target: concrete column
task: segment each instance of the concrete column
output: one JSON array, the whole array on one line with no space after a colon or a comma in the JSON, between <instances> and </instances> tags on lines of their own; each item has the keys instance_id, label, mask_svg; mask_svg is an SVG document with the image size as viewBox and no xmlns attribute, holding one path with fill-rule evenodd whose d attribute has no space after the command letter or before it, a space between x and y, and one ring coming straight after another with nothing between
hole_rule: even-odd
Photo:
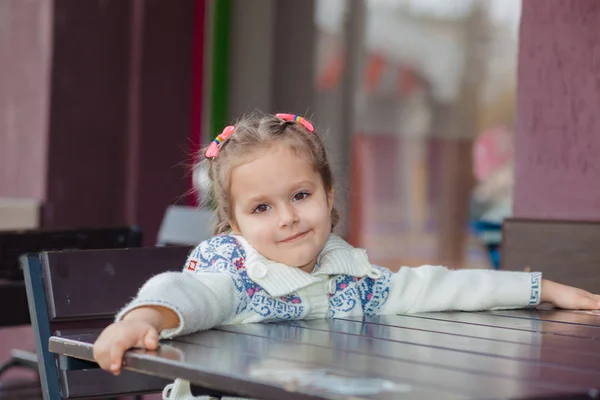
<instances>
[{"instance_id":1,"label":"concrete column","mask_svg":"<svg viewBox=\"0 0 600 400\"><path fill-rule=\"evenodd\" d=\"M314 0L293 1L259 0L250 2L243 0L231 0L231 14L229 101L230 118L239 118L242 114L256 110L271 112L291 112L301 114L309 114L313 113L314 91L315 27L314 20L315 7Z\"/></svg>"},{"instance_id":2,"label":"concrete column","mask_svg":"<svg viewBox=\"0 0 600 400\"><path fill-rule=\"evenodd\" d=\"M273 89L273 62L274 52L273 45L275 25L275 0L257 0L250 2L246 0L231 0L229 87L228 101L229 119L238 118L244 114L257 110L268 112L273 111L272 95Z\"/></svg>"}]
</instances>

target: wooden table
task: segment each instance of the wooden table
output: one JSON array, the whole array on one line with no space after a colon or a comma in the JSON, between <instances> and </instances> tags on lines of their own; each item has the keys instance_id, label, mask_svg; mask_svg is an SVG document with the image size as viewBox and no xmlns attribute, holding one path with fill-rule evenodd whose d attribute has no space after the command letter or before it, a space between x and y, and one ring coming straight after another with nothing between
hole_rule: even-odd
<instances>
[{"instance_id":1,"label":"wooden table","mask_svg":"<svg viewBox=\"0 0 600 400\"><path fill-rule=\"evenodd\" d=\"M157 352L134 350L127 353L125 359L126 368L148 374L171 378L183 378L206 387L263 399L368 399L561 398L596 398L600 385L600 313L582 312L518 310L478 313L433 313L408 316L387 316L326 320L295 321L280 323L227 326L163 342ZM92 361L92 345L98 333L90 331L51 337L50 352Z\"/></svg>"}]
</instances>

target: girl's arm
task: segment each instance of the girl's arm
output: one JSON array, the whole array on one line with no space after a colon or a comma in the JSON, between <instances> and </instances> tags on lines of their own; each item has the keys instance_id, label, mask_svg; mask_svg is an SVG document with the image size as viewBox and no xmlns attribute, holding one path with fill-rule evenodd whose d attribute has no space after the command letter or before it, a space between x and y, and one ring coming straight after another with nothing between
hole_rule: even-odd
<instances>
[{"instance_id":1,"label":"girl's arm","mask_svg":"<svg viewBox=\"0 0 600 400\"><path fill-rule=\"evenodd\" d=\"M125 315L122 321L112 324L105 329L95 342L93 351L94 357L100 367L116 375L120 375L123 355L128 349L134 347L154 350L158 347L159 331L177 327L179 323L177 315L167 308L161 307L147 306L134 309Z\"/></svg>"},{"instance_id":2,"label":"girl's arm","mask_svg":"<svg viewBox=\"0 0 600 400\"><path fill-rule=\"evenodd\" d=\"M454 310L473 311L492 309L501 309L520 308L537 305L540 301L541 291L541 274L533 273L506 271L474 270L452 270L444 267L427 265L415 268L403 267L396 273L392 274L390 278L390 294L381 311L385 313L411 313Z\"/></svg>"},{"instance_id":3,"label":"girl's arm","mask_svg":"<svg viewBox=\"0 0 600 400\"><path fill-rule=\"evenodd\" d=\"M169 272L157 275L144 284L135 299L119 312L116 318L116 322L131 318L130 314L141 308L162 309L166 310L155 317L160 325L159 333L161 338L168 338L208 329L220 324L230 317L234 311L235 293L231 277L225 274L215 273L195 273L185 271L181 272Z\"/></svg>"},{"instance_id":4,"label":"girl's arm","mask_svg":"<svg viewBox=\"0 0 600 400\"><path fill-rule=\"evenodd\" d=\"M180 324L179 318L175 312L168 308L157 306L143 306L132 310L122 317L122 321L143 321L149 324L158 332L169 329L173 329L179 326Z\"/></svg>"},{"instance_id":5,"label":"girl's arm","mask_svg":"<svg viewBox=\"0 0 600 400\"><path fill-rule=\"evenodd\" d=\"M237 299L232 277L236 270L234 261L243 256L235 240L224 237L216 237L202 243L190 254L182 272L167 272L153 277L142 286L135 299L119 312L114 323L105 329L94 344L94 357L102 368L116 374L120 373L123 353L132 347L138 347L153 350L157 348L159 338L169 338L174 336L212 328L231 317L237 305Z\"/></svg>"},{"instance_id":6,"label":"girl's arm","mask_svg":"<svg viewBox=\"0 0 600 400\"><path fill-rule=\"evenodd\" d=\"M438 266L424 266L416 268L404 267L390 277L390 293L388 301L382 306L381 313L409 313L456 310L461 311L470 311L523 308L537 305L541 302L549 302L558 307L570 309L600 309L600 296L592 294L583 290L541 279L541 274L511 271L469 270L453 270Z\"/></svg>"},{"instance_id":7,"label":"girl's arm","mask_svg":"<svg viewBox=\"0 0 600 400\"><path fill-rule=\"evenodd\" d=\"M142 286L134 300L118 313L116 320L119 321L131 311L140 307L160 307L170 310L176 317L176 326L168 326L159 331L161 338L170 338L175 336L209 329L222 323L233 316L238 306L239 291L235 287L234 282L238 277L236 264L243 260L245 254L241 246L233 236L222 235L214 237L202 243L191 252L185 264L182 272L167 272L153 277Z\"/></svg>"}]
</instances>

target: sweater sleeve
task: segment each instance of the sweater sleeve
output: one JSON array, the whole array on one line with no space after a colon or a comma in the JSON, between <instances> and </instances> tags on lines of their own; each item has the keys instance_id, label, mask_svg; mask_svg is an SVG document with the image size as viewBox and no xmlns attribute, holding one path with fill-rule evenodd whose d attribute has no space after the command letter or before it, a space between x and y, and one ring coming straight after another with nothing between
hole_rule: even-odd
<instances>
[{"instance_id":1,"label":"sweater sleeve","mask_svg":"<svg viewBox=\"0 0 600 400\"><path fill-rule=\"evenodd\" d=\"M176 313L180 322L178 327L160 332L160 338L168 338L208 329L221 324L236 313L236 306L239 302L238 293L235 289L236 262L244 257L244 250L233 236L221 235L212 238L202 243L191 252L181 272L166 272L155 276L148 280L139 290L136 297L117 314L116 321L120 320L130 311L141 306L161 306L169 309Z\"/></svg>"},{"instance_id":2,"label":"sweater sleeve","mask_svg":"<svg viewBox=\"0 0 600 400\"><path fill-rule=\"evenodd\" d=\"M411 313L455 310L460 311L476 311L481 310L521 308L536 305L540 302L541 288L541 273L532 273L508 271L473 270L451 270L444 267L427 265L415 268L403 267L391 276L389 299L380 311L386 314Z\"/></svg>"}]
</instances>

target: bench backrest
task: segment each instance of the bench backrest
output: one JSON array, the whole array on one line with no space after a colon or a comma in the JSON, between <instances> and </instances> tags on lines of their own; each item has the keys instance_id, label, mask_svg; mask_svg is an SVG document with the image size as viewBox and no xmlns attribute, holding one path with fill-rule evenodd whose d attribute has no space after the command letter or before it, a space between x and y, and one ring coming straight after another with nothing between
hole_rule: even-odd
<instances>
[{"instance_id":1,"label":"bench backrest","mask_svg":"<svg viewBox=\"0 0 600 400\"><path fill-rule=\"evenodd\" d=\"M524 270L539 271L543 273L543 277L557 282L582 288L600 294L600 221L595 222L587 221L560 221L510 218L504 221L503 226L501 252L501 270Z\"/></svg>"},{"instance_id":2,"label":"bench backrest","mask_svg":"<svg viewBox=\"0 0 600 400\"><path fill-rule=\"evenodd\" d=\"M126 371L117 377L99 369L68 370L59 368L55 355L48 351L49 336L79 329L103 328L111 323L116 312L130 300L145 281L156 274L167 271L181 271L191 247L164 247L112 250L66 251L29 254L21 258L39 362L40 378L45 399L77 399L158 392L167 384L163 379L145 376Z\"/></svg>"},{"instance_id":3,"label":"bench backrest","mask_svg":"<svg viewBox=\"0 0 600 400\"><path fill-rule=\"evenodd\" d=\"M109 228L72 229L59 229L0 231L0 304L11 304L11 307L3 307L0 313L0 326L12 326L29 324L29 314L25 289L22 281L23 275L19 265L19 256L28 253L36 253L44 251L70 249L90 249L140 247L142 242L142 232L136 227L111 227Z\"/></svg>"},{"instance_id":4,"label":"bench backrest","mask_svg":"<svg viewBox=\"0 0 600 400\"><path fill-rule=\"evenodd\" d=\"M136 227L121 226L116 227L78 229L50 229L28 230L0 231L0 279L7 279L22 280L22 275L19 264L19 257L26 253L38 253L44 251L76 249L80 250L93 249L108 249L117 248L140 247L142 243L142 231Z\"/></svg>"}]
</instances>

